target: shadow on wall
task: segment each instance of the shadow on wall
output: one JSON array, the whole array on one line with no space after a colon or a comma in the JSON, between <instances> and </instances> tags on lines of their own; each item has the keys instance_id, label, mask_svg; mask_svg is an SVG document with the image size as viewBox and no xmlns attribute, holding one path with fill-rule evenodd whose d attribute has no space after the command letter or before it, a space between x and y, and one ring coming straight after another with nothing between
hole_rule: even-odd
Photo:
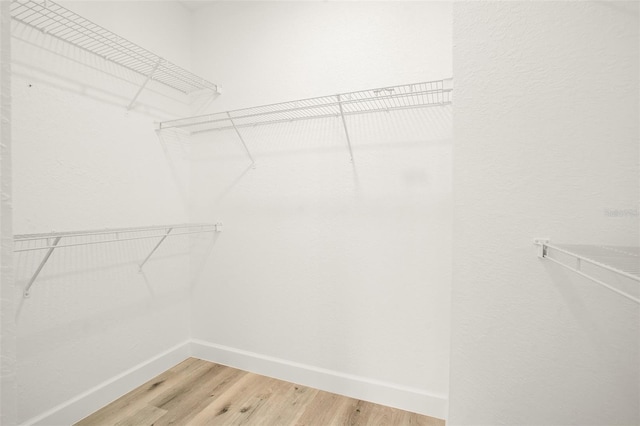
<instances>
[{"instance_id":1,"label":"shadow on wall","mask_svg":"<svg viewBox=\"0 0 640 426\"><path fill-rule=\"evenodd\" d=\"M355 161L350 162L348 143L340 117L335 117L244 127L240 129L243 138L257 163L256 171L252 170L250 160L243 148L238 136L233 129L215 130L192 135L191 140L192 151L191 160L196 172L192 177L195 187L201 180L209 183L193 190L197 193L206 192L210 207L215 209L242 183L249 185L251 180L260 176L269 176L272 168L285 166L291 171L297 168L306 169L316 166L326 169L325 161L334 165L336 174L350 174L356 193L361 189L358 167L377 168L381 153L388 152L383 156L393 162L395 154L402 155L404 151L422 147L450 147L452 139L452 109L450 105L348 116L347 123ZM424 170L406 171L404 178L409 186L416 180L427 179L429 165L425 165ZM337 165L334 160L340 158L344 159ZM200 167L206 164L210 163L212 167ZM197 203L206 202L201 200L191 200ZM170 128L161 133L171 132Z\"/></svg>"},{"instance_id":2,"label":"shadow on wall","mask_svg":"<svg viewBox=\"0 0 640 426\"><path fill-rule=\"evenodd\" d=\"M103 331L130 318L145 314L145 307L152 302L160 308L170 308L178 300L187 299L185 275L192 252L200 257L191 265L200 270L214 247L219 233L175 237L164 242L149 260L143 269L139 269L140 263L156 244L157 240L138 240L59 248L55 251L35 281L29 298L20 297L19 304L16 314L16 321L20 326L23 316L31 332L23 337L21 350L29 356L35 356L40 349L51 350L58 346L53 343L71 341L75 331L82 329L81 335L87 335L87 330L94 329ZM40 263L46 250L17 252L15 257L16 285L22 290ZM34 241L16 242L17 250L36 246ZM49 320L37 323L36 332L28 325L33 319L44 317ZM66 244L74 244L74 237L66 237ZM99 241L100 236L94 236L94 241ZM127 238L127 234L123 233L122 238Z\"/></svg>"},{"instance_id":3,"label":"shadow on wall","mask_svg":"<svg viewBox=\"0 0 640 426\"><path fill-rule=\"evenodd\" d=\"M220 193L213 200L213 205L217 205L224 200L224 199L243 179L254 167L250 165L244 169L230 184L222 188ZM213 213L215 212L210 212Z\"/></svg>"},{"instance_id":4,"label":"shadow on wall","mask_svg":"<svg viewBox=\"0 0 640 426\"><path fill-rule=\"evenodd\" d=\"M188 198L189 184L189 167L188 160L190 156L189 134L177 129L171 129L162 131L156 129L156 135L163 150L164 156L168 167L171 172L172 178L177 188L183 204L186 210L189 203Z\"/></svg>"},{"instance_id":5,"label":"shadow on wall","mask_svg":"<svg viewBox=\"0 0 640 426\"><path fill-rule=\"evenodd\" d=\"M564 392L566 404L578 404L584 395L575 392L576 382L588 389L596 384L602 395L616 395L616 401L628 407L637 406L640 395L640 387L637 379L640 372L640 335L637 328L640 323L640 309L637 303L614 292L589 279L578 275L557 264L535 259L542 263L546 274L550 279L549 284L535 283L543 287L550 285L561 297L561 304L549 300L549 311L542 315L540 311L532 308L531 314L539 324L552 324L555 329L550 338L542 333L532 333L528 340L528 347L521 349L544 361L554 361L546 364L549 375L569 378L558 391ZM533 391L528 385L512 389L510 401L530 399L542 401L550 397L543 388ZM614 283L618 280L614 272L600 275L604 282ZM588 374L584 374L584 365L598 365L598 369L590 370ZM566 358L566 353L580 353L579 357ZM618 377L613 383L609 377Z\"/></svg>"},{"instance_id":6,"label":"shadow on wall","mask_svg":"<svg viewBox=\"0 0 640 426\"><path fill-rule=\"evenodd\" d=\"M105 59L97 55L45 34L35 29L13 21L12 32L14 41L13 56L13 72L31 85L39 84L58 89L75 93L100 102L121 107L128 107L147 77ZM147 114L158 120L176 117L176 113L171 106L177 104L186 105L189 101L188 97L182 93L151 80L133 106L134 110ZM199 97L199 103L205 102Z\"/></svg>"},{"instance_id":7,"label":"shadow on wall","mask_svg":"<svg viewBox=\"0 0 640 426\"><path fill-rule=\"evenodd\" d=\"M201 276L217 242L221 234L216 231L206 244L201 242L198 244L192 246L190 252L191 256L190 281L190 290L193 291Z\"/></svg>"}]
</instances>

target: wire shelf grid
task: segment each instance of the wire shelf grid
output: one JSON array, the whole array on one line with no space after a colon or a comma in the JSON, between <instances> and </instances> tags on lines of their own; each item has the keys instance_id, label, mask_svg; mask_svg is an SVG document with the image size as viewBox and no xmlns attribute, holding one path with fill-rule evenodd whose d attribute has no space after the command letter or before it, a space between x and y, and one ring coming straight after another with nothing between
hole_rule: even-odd
<instances>
[{"instance_id":1,"label":"wire shelf grid","mask_svg":"<svg viewBox=\"0 0 640 426\"><path fill-rule=\"evenodd\" d=\"M218 86L174 64L122 37L65 8L60 5L48 0L42 2L34 0L13 0L10 7L12 18L16 21L40 31L50 36L71 44L85 51L92 53L141 75L149 79L154 80L186 94L203 89L218 91Z\"/></svg>"},{"instance_id":2,"label":"wire shelf grid","mask_svg":"<svg viewBox=\"0 0 640 426\"><path fill-rule=\"evenodd\" d=\"M23 234L14 236L14 241L18 247L14 248L14 252L21 252L43 250L54 248L58 249L60 248L107 243L142 239L159 238L167 234L170 228L173 232L169 235L174 236L188 234L214 232L219 229L220 224L178 224L172 225L142 227L120 228L84 231L60 232L56 232L37 234ZM52 245L51 241L59 238L74 239L74 243ZM85 240L76 241L79 237Z\"/></svg>"},{"instance_id":3,"label":"wire shelf grid","mask_svg":"<svg viewBox=\"0 0 640 426\"><path fill-rule=\"evenodd\" d=\"M167 237L215 232L221 232L221 223L209 224L202 223L198 224L182 224L159 226L128 228L109 229L86 231L58 232L39 234L14 235L14 252L46 251L35 271L25 286L24 293L25 298L29 296L31 287L55 250L63 248L138 240L151 239L157 239L156 244L138 266L140 271L164 241Z\"/></svg>"},{"instance_id":4,"label":"wire shelf grid","mask_svg":"<svg viewBox=\"0 0 640 426\"><path fill-rule=\"evenodd\" d=\"M451 103L452 88L445 88L444 80L433 81L386 87L284 102L173 120L159 123L159 129L181 128L189 131L193 134L206 131L231 129L252 126L309 119L346 116L364 113L381 112L413 108L443 105Z\"/></svg>"}]
</instances>

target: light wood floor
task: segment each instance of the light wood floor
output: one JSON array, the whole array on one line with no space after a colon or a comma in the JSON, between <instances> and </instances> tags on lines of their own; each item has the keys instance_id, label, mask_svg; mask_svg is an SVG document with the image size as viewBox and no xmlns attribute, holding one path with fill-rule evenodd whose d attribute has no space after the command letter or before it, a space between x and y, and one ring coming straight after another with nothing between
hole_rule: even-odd
<instances>
[{"instance_id":1,"label":"light wood floor","mask_svg":"<svg viewBox=\"0 0 640 426\"><path fill-rule=\"evenodd\" d=\"M401 425L444 426L445 421L321 391L193 358L190 358L77 423L78 426L101 425L135 426L188 425L196 426L223 425L263 425L267 426L310 425L326 426L335 425Z\"/></svg>"}]
</instances>

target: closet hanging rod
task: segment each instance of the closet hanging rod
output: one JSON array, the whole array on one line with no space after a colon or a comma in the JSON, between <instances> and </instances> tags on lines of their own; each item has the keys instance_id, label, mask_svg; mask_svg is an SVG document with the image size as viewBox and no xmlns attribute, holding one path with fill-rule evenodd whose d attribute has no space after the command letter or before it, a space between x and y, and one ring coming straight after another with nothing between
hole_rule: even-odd
<instances>
[{"instance_id":1,"label":"closet hanging rod","mask_svg":"<svg viewBox=\"0 0 640 426\"><path fill-rule=\"evenodd\" d=\"M396 110L446 105L451 103L451 93L453 89L447 85L452 79L448 79L394 86L297 100L246 108L167 121L159 123L159 129L178 128L185 128L195 134L204 131L230 129L234 128L230 120L234 120L235 128L308 119L348 116L356 114L379 112L386 112Z\"/></svg>"},{"instance_id":2,"label":"closet hanging rod","mask_svg":"<svg viewBox=\"0 0 640 426\"><path fill-rule=\"evenodd\" d=\"M153 80L186 94L201 90L210 90L216 93L220 92L218 86L126 39L50 0L41 1L33 0L13 0L10 7L12 17L15 21L36 29L52 37L70 44L82 50L93 54L143 76L145 80L129 106L133 103L148 81Z\"/></svg>"},{"instance_id":3,"label":"closet hanging rod","mask_svg":"<svg viewBox=\"0 0 640 426\"><path fill-rule=\"evenodd\" d=\"M640 247L622 247L602 245L550 245L548 239L539 238L534 240L534 244L538 245L538 257L549 260L564 267L625 297L640 304L640 298L630 294L586 273L583 269L583 263L589 264L618 275L640 283ZM572 265L557 259L551 256L549 250L554 251L573 258L576 264Z\"/></svg>"}]
</instances>

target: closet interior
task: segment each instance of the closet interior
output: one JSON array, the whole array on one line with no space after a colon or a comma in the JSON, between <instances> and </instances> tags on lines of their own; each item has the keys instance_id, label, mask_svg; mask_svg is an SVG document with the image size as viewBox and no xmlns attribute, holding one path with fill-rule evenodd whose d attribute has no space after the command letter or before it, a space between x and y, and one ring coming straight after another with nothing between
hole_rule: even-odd
<instances>
[{"instance_id":1,"label":"closet interior","mask_svg":"<svg viewBox=\"0 0 640 426\"><path fill-rule=\"evenodd\" d=\"M372 64L359 63L358 56L372 57L373 43L361 38L362 26L383 29L382 44L421 40L447 26L450 4L416 4L404 9L390 5L301 5L215 4L201 6L195 13L179 2L128 3L127 13L104 2L15 1L10 4L12 40L14 108L16 215L13 250L17 285L22 296L16 307L18 396L17 417L19 424L73 423L190 356L438 418L446 417L449 282L451 121L453 85L448 54L428 60L433 70L425 73L425 57L415 57L416 66L400 61L410 46L397 53L397 69L358 75ZM254 91L255 77L233 73L243 61L266 61L263 71L275 65L288 71ZM261 8L267 14L293 14L310 26L298 40L289 36L299 29L258 29L272 20L256 15ZM248 13L251 30L206 24L218 14ZM325 40L316 25L337 12L336 39ZM250 35L250 40L237 38L241 54L226 53L220 36L234 38L236 30ZM353 57L346 69L325 70L313 63L324 56L328 62ZM425 30L421 19L430 10L438 28ZM326 45L325 53L310 51L305 44ZM445 37L437 47L446 53L451 41ZM431 246L426 235L441 236L437 247ZM259 31L281 40L259 40ZM246 68L257 76L261 65L251 64ZM398 19L404 21L408 31L397 32ZM216 64L207 64L212 50L217 52ZM370 20L387 15L385 24ZM36 127L26 124L40 116Z\"/></svg>"},{"instance_id":2,"label":"closet interior","mask_svg":"<svg viewBox=\"0 0 640 426\"><path fill-rule=\"evenodd\" d=\"M2 70L2 277L13 285L2 285L2 424L72 424L191 357L206 361L459 424L636 424L639 420L640 253L638 249L638 6L630 3L390 2L59 1L15 0L2 3Z\"/></svg>"}]
</instances>

